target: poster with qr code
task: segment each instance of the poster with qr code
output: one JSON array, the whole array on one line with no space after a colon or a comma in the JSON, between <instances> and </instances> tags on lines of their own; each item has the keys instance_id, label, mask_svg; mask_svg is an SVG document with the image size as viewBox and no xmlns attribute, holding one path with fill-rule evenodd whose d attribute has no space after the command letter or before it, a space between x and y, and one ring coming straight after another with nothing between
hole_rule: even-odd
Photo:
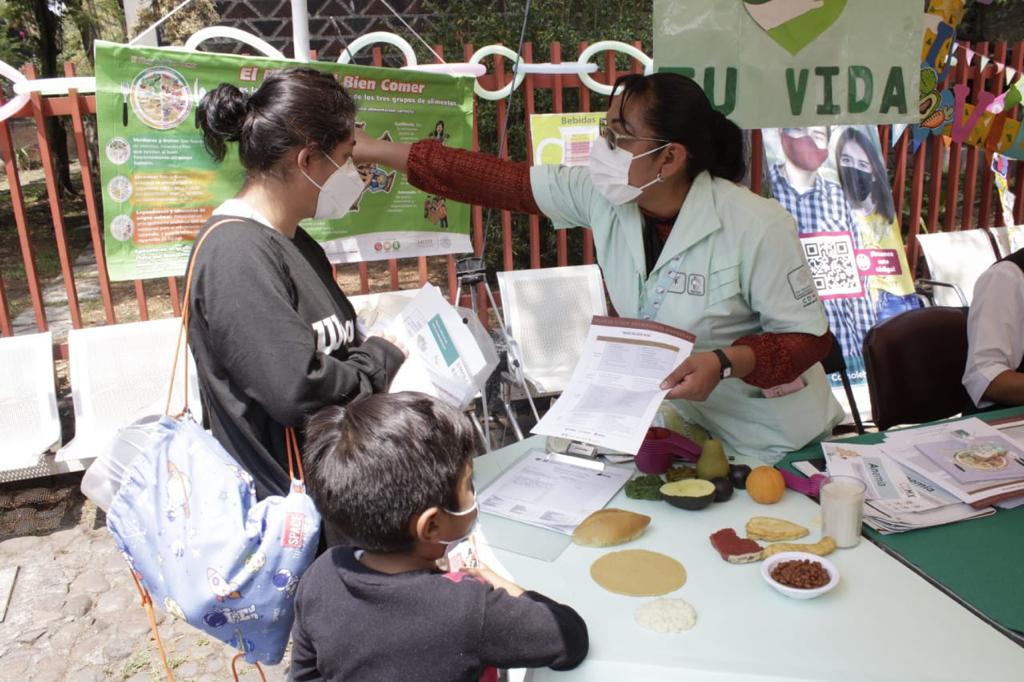
<instances>
[{"instance_id":1,"label":"poster with qr code","mask_svg":"<svg viewBox=\"0 0 1024 682\"><path fill-rule=\"evenodd\" d=\"M856 256L852 234L847 232L808 233L800 236L801 242L814 284L822 300L862 297L864 292L856 261Z\"/></svg>"},{"instance_id":2,"label":"poster with qr code","mask_svg":"<svg viewBox=\"0 0 1024 682\"><path fill-rule=\"evenodd\" d=\"M765 183L772 195L793 217L811 279L821 301L830 329L840 346L852 383L864 383L863 340L873 325L920 305L914 293L914 283L906 258L905 244L893 200L877 125L831 126L821 125L762 130L765 158ZM838 373L830 377L834 388L842 386Z\"/></svg>"}]
</instances>

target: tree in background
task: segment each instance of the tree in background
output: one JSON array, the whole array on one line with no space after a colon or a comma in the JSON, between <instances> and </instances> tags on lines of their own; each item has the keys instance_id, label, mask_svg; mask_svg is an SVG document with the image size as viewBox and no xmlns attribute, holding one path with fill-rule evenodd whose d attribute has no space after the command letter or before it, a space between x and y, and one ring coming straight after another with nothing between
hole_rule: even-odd
<instances>
[{"instance_id":1,"label":"tree in background","mask_svg":"<svg viewBox=\"0 0 1024 682\"><path fill-rule=\"evenodd\" d=\"M30 63L34 65L40 78L60 77L64 75L63 62L75 63L78 72L87 75L93 73L93 44L96 39L124 40L123 11L116 0L6 0L0 10L0 59L18 68ZM52 151L52 162L59 189L63 192L74 194L76 189L72 181L66 128L61 117L46 118L46 135ZM95 143L95 129L92 121L88 121L87 134L91 142ZM98 169L94 163L93 174L98 177Z\"/></svg>"},{"instance_id":2,"label":"tree in background","mask_svg":"<svg viewBox=\"0 0 1024 682\"><path fill-rule=\"evenodd\" d=\"M994 0L986 5L973 0L969 0L968 9L958 33L958 37L971 42L1004 40L1008 42L1024 41L1024 3L1020 0Z\"/></svg>"},{"instance_id":3,"label":"tree in background","mask_svg":"<svg viewBox=\"0 0 1024 682\"><path fill-rule=\"evenodd\" d=\"M190 4L172 16L158 28L161 45L181 45L193 34L205 27L217 25L220 20L220 15L213 0L193 0ZM137 25L130 28L130 35L135 36L159 20L179 4L181 0L153 0L139 12Z\"/></svg>"}]
</instances>

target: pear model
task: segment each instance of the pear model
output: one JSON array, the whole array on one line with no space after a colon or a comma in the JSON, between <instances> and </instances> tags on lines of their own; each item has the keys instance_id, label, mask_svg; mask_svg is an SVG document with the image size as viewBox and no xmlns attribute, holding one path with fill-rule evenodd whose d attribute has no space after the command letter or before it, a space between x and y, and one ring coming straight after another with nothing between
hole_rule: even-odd
<instances>
[{"instance_id":1,"label":"pear model","mask_svg":"<svg viewBox=\"0 0 1024 682\"><path fill-rule=\"evenodd\" d=\"M709 438L704 442L699 460L696 467L697 477L706 480L722 477L727 477L729 473L729 463L726 457L721 441L717 439Z\"/></svg>"}]
</instances>

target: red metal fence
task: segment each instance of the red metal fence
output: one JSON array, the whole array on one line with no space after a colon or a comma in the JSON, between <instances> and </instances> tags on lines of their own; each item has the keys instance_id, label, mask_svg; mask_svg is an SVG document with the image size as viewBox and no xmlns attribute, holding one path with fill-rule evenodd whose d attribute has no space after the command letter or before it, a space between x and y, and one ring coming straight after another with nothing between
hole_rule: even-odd
<instances>
[{"instance_id":1,"label":"red metal fence","mask_svg":"<svg viewBox=\"0 0 1024 682\"><path fill-rule=\"evenodd\" d=\"M179 281L168 277L163 285L134 281L135 310L116 307L112 287L108 279L102 243L103 230L88 162L98 152L87 143L85 118L95 113L95 96L82 96L73 91L64 97L44 97L36 94L14 118L34 122L43 169L51 225L30 224L9 121L0 123L0 149L10 190L11 209L23 268L0 269L0 336L12 336L10 285L26 293L34 314L35 330L46 331L50 326L32 237L35 231L51 227L71 324L76 329L86 323L113 324L122 321L149 319L153 296L168 300L163 309L179 316ZM890 150L890 126L880 126L880 135L893 182L894 199L905 230L908 256L912 271L918 271L919 252L916 237L923 229L929 232L990 227L1003 224L998 198L993 201L993 176L981 149L957 144L946 147L942 138L932 138L911 156L908 135ZM91 322L83 322L62 204L44 128L46 118L56 116L69 120L82 171L80 182L97 269L103 314ZM603 96L595 105L591 93L575 75L527 74L522 91L526 117L536 112L536 94L550 91L553 113L563 112L567 93L574 90L581 112L604 104ZM979 58L969 67L963 58L949 77L959 83L970 83L974 102L983 87L997 94L1006 88L994 62L982 69ZM441 266L440 260L420 257L416 262L387 260L387 288L400 289L400 273L407 273L425 284L433 266ZM1024 69L1024 42L1008 47L1005 42L964 45L1018 71ZM580 252L570 252L566 231L557 231L555 264L594 263L593 241L589 231L585 231ZM504 210L500 215L503 269L513 269L513 216ZM535 215L528 220L529 268L541 267L542 223ZM760 193L764 160L760 131L752 131L751 187ZM480 81L487 89L500 89L512 79L502 57L495 57L494 70ZM345 267L338 275L358 277L358 293L369 293L371 268L381 267L365 264ZM484 243L483 210L477 205L472 209L472 233L478 256ZM617 77L615 53L605 53L603 68L593 78L608 84ZM1024 194L1024 173L1020 162L1011 163L1010 186L1019 198ZM446 257L447 284L453 298L456 286L454 258ZM497 102L497 134L500 140L507 101ZM1024 201L1017 201L1014 223L1024 223ZM550 61L561 61L561 45L550 44ZM524 45L524 60L532 61L532 45ZM380 48L373 48L374 64L382 64ZM480 147L474 109L474 149ZM466 59L474 52L473 45L463 46ZM0 231L13 227L4 216ZM531 146L527 143L526 158L531 161ZM65 66L66 75L74 75L71 65ZM641 71L641 66L634 62L630 70ZM63 343L56 352L66 354ZM28 78L36 77L29 67Z\"/></svg>"}]
</instances>

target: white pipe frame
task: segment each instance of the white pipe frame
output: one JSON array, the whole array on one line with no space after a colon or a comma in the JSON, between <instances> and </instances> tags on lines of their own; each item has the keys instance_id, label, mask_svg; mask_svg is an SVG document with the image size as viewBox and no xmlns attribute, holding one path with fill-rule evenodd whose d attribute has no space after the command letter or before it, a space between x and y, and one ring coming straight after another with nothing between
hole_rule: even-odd
<instances>
[{"instance_id":1,"label":"white pipe frame","mask_svg":"<svg viewBox=\"0 0 1024 682\"><path fill-rule=\"evenodd\" d=\"M522 62L520 56L506 46L490 45L479 48L466 63L419 64L410 42L393 33L380 31L366 34L355 39L342 52L336 63L349 64L356 53L371 45L381 43L396 47L406 60L405 69L479 78L486 73L481 63L486 57L500 55L514 64L519 63L514 80L498 90L483 89L478 80L474 85L475 95L488 100L499 100L507 97L522 84L527 74L576 75L587 88L602 95L611 95L612 86L597 82L590 74L598 70L597 65L589 62L594 55L603 51L618 51L642 63L646 75L654 72L654 60L637 48L624 42L611 40L600 41L587 47L576 60L556 64ZM85 93L95 91L95 79L90 77L57 78L28 80L14 68L0 61L0 74L13 82L16 97L0 107L0 121L12 115L22 108L27 101L29 92L40 92L44 95L66 95L70 89ZM194 51L202 43L211 39L224 39L235 40L253 48L268 58L289 61L284 54L259 37L236 28L216 26L204 28L192 35L179 50ZM298 29L296 29L295 54L308 55L308 28L305 40L306 49L300 53ZM301 63L309 59L296 59Z\"/></svg>"},{"instance_id":2,"label":"white pipe frame","mask_svg":"<svg viewBox=\"0 0 1024 682\"><path fill-rule=\"evenodd\" d=\"M198 46L207 40L218 39L226 39L238 41L253 48L266 57L283 60L287 59L284 54L262 39L248 32L236 28L216 26L204 28L189 37L182 48L186 51L196 51Z\"/></svg>"}]
</instances>

